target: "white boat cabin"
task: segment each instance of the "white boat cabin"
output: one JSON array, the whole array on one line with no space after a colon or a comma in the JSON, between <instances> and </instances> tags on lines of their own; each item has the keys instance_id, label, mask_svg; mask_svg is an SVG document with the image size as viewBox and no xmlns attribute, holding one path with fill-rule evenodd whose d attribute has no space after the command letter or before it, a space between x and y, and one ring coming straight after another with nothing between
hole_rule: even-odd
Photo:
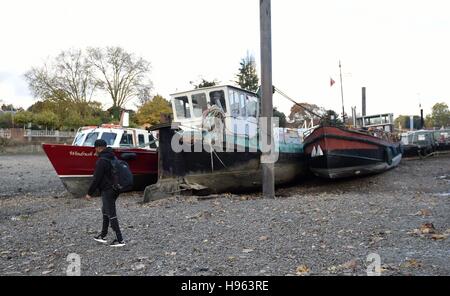
<instances>
[{"instance_id":1,"label":"white boat cabin","mask_svg":"<svg viewBox=\"0 0 450 296\"><path fill-rule=\"evenodd\" d=\"M114 125L104 124L100 126L88 126L79 128L72 145L77 146L94 146L94 142L98 139L102 139L106 141L109 146L115 148L140 148L152 150L156 150L157 146L156 135L144 129L126 128L119 125Z\"/></svg>"},{"instance_id":2,"label":"white boat cabin","mask_svg":"<svg viewBox=\"0 0 450 296\"><path fill-rule=\"evenodd\" d=\"M257 131L257 122L260 110L259 100L256 94L233 86L225 85L197 89L185 92L176 93L171 95L171 100L174 117L174 121L179 122L184 129L194 129L202 126L203 112L212 106L215 105L221 109L225 115L226 119L225 124L229 132L240 135L254 136Z\"/></svg>"}]
</instances>

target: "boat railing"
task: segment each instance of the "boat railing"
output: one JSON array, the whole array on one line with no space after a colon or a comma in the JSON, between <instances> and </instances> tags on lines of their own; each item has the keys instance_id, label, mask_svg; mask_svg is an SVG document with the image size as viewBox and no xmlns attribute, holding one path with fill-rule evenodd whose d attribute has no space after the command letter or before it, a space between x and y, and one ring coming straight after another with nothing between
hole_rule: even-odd
<instances>
[{"instance_id":1,"label":"boat railing","mask_svg":"<svg viewBox=\"0 0 450 296\"><path fill-rule=\"evenodd\" d=\"M75 137L76 133L77 132L68 131L48 130L36 130L26 129L24 133L24 137L54 137L58 138L59 137L63 137L70 138Z\"/></svg>"},{"instance_id":2,"label":"boat railing","mask_svg":"<svg viewBox=\"0 0 450 296\"><path fill-rule=\"evenodd\" d=\"M314 126L305 130L303 133L303 139L304 139L310 135L319 125L315 125L317 126Z\"/></svg>"}]
</instances>

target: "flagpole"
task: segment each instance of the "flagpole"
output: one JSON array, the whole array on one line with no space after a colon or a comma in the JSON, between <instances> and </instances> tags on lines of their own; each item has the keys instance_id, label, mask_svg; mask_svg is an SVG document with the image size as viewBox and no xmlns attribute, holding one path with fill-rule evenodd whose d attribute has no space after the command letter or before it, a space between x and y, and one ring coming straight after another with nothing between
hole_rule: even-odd
<instances>
[{"instance_id":1,"label":"flagpole","mask_svg":"<svg viewBox=\"0 0 450 296\"><path fill-rule=\"evenodd\" d=\"M342 108L342 114L343 122L345 125L345 119L344 102L343 91L342 76L341 65L341 61L339 60L340 79L341 89Z\"/></svg>"}]
</instances>

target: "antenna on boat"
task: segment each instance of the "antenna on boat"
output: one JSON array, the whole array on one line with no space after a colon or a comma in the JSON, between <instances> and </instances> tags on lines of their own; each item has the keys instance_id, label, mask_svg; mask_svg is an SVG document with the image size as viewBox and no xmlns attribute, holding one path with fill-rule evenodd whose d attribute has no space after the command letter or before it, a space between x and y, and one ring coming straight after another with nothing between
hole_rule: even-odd
<instances>
[{"instance_id":1,"label":"antenna on boat","mask_svg":"<svg viewBox=\"0 0 450 296\"><path fill-rule=\"evenodd\" d=\"M345 125L345 117L344 102L343 91L342 76L341 65L341 61L339 60L340 79L341 89L342 106L342 114L343 122Z\"/></svg>"}]
</instances>

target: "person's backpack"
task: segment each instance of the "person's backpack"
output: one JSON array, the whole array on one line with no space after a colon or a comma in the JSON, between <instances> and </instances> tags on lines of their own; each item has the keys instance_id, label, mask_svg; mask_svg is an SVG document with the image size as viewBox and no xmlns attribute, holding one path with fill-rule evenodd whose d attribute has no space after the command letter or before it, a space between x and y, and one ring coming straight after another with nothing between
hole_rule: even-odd
<instances>
[{"instance_id":1,"label":"person's backpack","mask_svg":"<svg viewBox=\"0 0 450 296\"><path fill-rule=\"evenodd\" d=\"M112 168L112 183L113 190L120 193L132 190L133 184L133 174L132 174L128 164L126 161L120 160L116 157L112 160L108 159L110 161Z\"/></svg>"}]
</instances>

